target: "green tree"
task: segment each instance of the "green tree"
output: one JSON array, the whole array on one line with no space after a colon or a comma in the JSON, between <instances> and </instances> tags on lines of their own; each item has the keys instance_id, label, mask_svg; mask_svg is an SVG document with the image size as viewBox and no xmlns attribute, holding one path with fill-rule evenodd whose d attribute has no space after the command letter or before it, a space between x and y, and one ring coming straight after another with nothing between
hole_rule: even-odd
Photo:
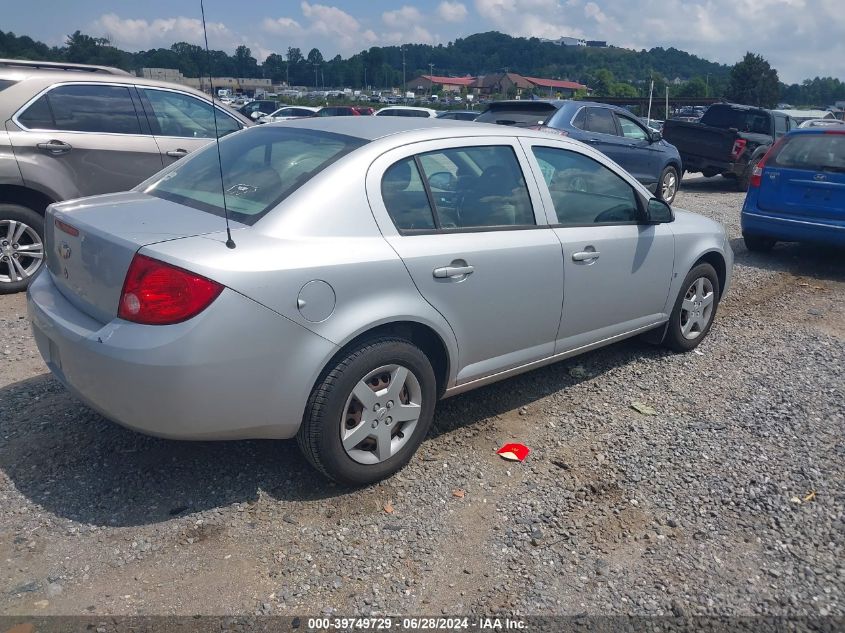
<instances>
[{"instance_id":1,"label":"green tree","mask_svg":"<svg viewBox=\"0 0 845 633\"><path fill-rule=\"evenodd\" d=\"M694 77L694 78L684 83L674 91L675 95L679 97L692 98L702 98L707 96L707 84L705 80L700 77Z\"/></svg>"},{"instance_id":2,"label":"green tree","mask_svg":"<svg viewBox=\"0 0 845 633\"><path fill-rule=\"evenodd\" d=\"M262 65L264 77L269 78L274 84L278 84L285 80L286 78L287 63L282 55L275 53L271 53L265 60Z\"/></svg>"},{"instance_id":3,"label":"green tree","mask_svg":"<svg viewBox=\"0 0 845 633\"><path fill-rule=\"evenodd\" d=\"M737 103L769 108L774 107L779 99L780 89L778 74L762 56L747 52L743 59L732 68L726 94L728 99Z\"/></svg>"}]
</instances>

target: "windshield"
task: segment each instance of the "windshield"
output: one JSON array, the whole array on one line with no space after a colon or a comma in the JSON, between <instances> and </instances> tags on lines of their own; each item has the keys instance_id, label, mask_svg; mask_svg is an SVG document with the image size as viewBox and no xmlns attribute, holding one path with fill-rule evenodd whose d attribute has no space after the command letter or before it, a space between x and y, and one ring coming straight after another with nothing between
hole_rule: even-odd
<instances>
[{"instance_id":1,"label":"windshield","mask_svg":"<svg viewBox=\"0 0 845 633\"><path fill-rule=\"evenodd\" d=\"M741 132L765 134L771 134L770 116L766 111L738 109L730 107L723 107L711 106L701 119L702 124L723 129L733 128Z\"/></svg>"},{"instance_id":2,"label":"windshield","mask_svg":"<svg viewBox=\"0 0 845 633\"><path fill-rule=\"evenodd\" d=\"M802 134L788 137L784 143L768 163L770 166L816 171L826 171L845 172L845 134L829 133L821 134Z\"/></svg>"},{"instance_id":3,"label":"windshield","mask_svg":"<svg viewBox=\"0 0 845 633\"><path fill-rule=\"evenodd\" d=\"M363 139L320 131L279 127L254 127L220 141L220 164L215 144L211 143L188 159L175 163L174 167L139 185L138 190L150 195L221 216L224 216L223 191L230 218L251 225L315 175L335 161L366 143ZM223 185L221 185L221 163L223 174Z\"/></svg>"},{"instance_id":4,"label":"windshield","mask_svg":"<svg viewBox=\"0 0 845 633\"><path fill-rule=\"evenodd\" d=\"M512 104L504 104L500 106L492 106L475 119L476 122L483 122L522 127L526 127L543 124L557 109L551 104L539 102L540 103Z\"/></svg>"}]
</instances>

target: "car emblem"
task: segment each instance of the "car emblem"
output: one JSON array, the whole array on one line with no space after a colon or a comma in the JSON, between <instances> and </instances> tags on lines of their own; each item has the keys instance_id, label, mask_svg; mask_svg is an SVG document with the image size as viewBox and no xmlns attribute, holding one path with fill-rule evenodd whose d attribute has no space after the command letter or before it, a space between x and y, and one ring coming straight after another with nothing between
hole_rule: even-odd
<instances>
[{"instance_id":1,"label":"car emblem","mask_svg":"<svg viewBox=\"0 0 845 633\"><path fill-rule=\"evenodd\" d=\"M66 260L69 259L72 253L71 247L64 241L60 246L59 253L62 259Z\"/></svg>"},{"instance_id":2,"label":"car emblem","mask_svg":"<svg viewBox=\"0 0 845 633\"><path fill-rule=\"evenodd\" d=\"M824 174L820 174L820 173L814 175L814 180L818 181L822 181L826 180L826 175Z\"/></svg>"}]
</instances>

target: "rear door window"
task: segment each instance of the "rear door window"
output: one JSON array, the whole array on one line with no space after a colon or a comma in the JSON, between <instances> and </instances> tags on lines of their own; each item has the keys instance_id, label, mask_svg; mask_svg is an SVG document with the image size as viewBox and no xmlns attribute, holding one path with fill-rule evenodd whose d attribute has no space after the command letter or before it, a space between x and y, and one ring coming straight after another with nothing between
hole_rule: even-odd
<instances>
[{"instance_id":1,"label":"rear door window","mask_svg":"<svg viewBox=\"0 0 845 633\"><path fill-rule=\"evenodd\" d=\"M44 129L64 131L122 134L141 134L141 129L139 119L130 94L130 88L126 86L72 84L55 87L37 100L18 116L18 121L24 126L31 129Z\"/></svg>"},{"instance_id":2,"label":"rear door window","mask_svg":"<svg viewBox=\"0 0 845 633\"><path fill-rule=\"evenodd\" d=\"M140 88L141 95L146 101L145 105L150 111L150 121L155 135L188 138L215 138L215 114L212 110L211 104L190 95L174 91ZM220 137L241 129L241 125L233 118L218 108L216 114L216 129Z\"/></svg>"},{"instance_id":3,"label":"rear door window","mask_svg":"<svg viewBox=\"0 0 845 633\"><path fill-rule=\"evenodd\" d=\"M383 177L381 188L384 204L397 228L401 231L430 230L436 228L433 213L428 196L415 160L411 157L400 161L388 168Z\"/></svg>"},{"instance_id":4,"label":"rear door window","mask_svg":"<svg viewBox=\"0 0 845 633\"><path fill-rule=\"evenodd\" d=\"M586 130L597 133L609 135L618 135L616 125L613 114L610 110L603 108L591 107L587 108L586 119Z\"/></svg>"}]
</instances>

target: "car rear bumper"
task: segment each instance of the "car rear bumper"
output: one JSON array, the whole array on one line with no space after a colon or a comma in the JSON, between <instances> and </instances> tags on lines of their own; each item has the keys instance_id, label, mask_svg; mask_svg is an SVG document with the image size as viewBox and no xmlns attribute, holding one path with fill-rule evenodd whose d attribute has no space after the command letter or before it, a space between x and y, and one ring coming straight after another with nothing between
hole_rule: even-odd
<instances>
[{"instance_id":1,"label":"car rear bumper","mask_svg":"<svg viewBox=\"0 0 845 633\"><path fill-rule=\"evenodd\" d=\"M187 322L168 326L145 326L116 319L106 324L98 323L67 301L45 271L32 281L28 293L28 310L37 347L52 373L81 400L114 422L147 434L176 439L218 439L285 438L294 436L300 426L305 404L324 360L336 351L334 344L228 288L204 312Z\"/></svg>"},{"instance_id":2,"label":"car rear bumper","mask_svg":"<svg viewBox=\"0 0 845 633\"><path fill-rule=\"evenodd\" d=\"M787 217L765 213L755 209L744 209L741 214L741 223L742 231L746 233L769 237L784 241L807 242L814 242L838 245L845 245L845 222L839 222L832 220L822 220L809 217Z\"/></svg>"}]
</instances>

